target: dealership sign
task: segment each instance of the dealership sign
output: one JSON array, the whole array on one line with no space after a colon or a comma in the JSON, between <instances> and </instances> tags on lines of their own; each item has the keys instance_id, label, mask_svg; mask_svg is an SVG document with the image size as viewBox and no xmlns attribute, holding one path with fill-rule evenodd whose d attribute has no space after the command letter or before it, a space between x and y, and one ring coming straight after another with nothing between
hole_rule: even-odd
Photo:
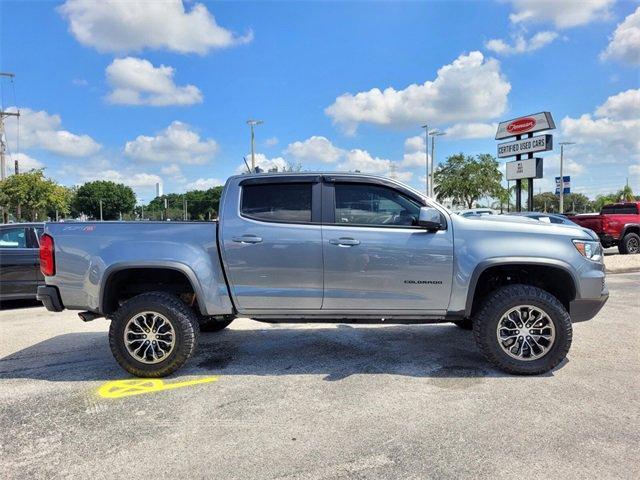
<instances>
[{"instance_id":1,"label":"dealership sign","mask_svg":"<svg viewBox=\"0 0 640 480\"><path fill-rule=\"evenodd\" d=\"M570 194L570 176L563 176L563 180L562 184L563 194ZM559 176L555 178L556 187L555 194L558 195L560 194L560 177Z\"/></svg>"},{"instance_id":2,"label":"dealership sign","mask_svg":"<svg viewBox=\"0 0 640 480\"><path fill-rule=\"evenodd\" d=\"M550 112L543 112L502 122L499 124L495 138L497 140L515 136L537 132L545 130L555 129L555 124L551 115Z\"/></svg>"},{"instance_id":3,"label":"dealership sign","mask_svg":"<svg viewBox=\"0 0 640 480\"><path fill-rule=\"evenodd\" d=\"M553 150L552 135L547 134L504 143L498 144L498 157L503 158L518 155Z\"/></svg>"},{"instance_id":4,"label":"dealership sign","mask_svg":"<svg viewBox=\"0 0 640 480\"><path fill-rule=\"evenodd\" d=\"M543 174L543 162L542 158L533 158L529 159L518 160L506 163L506 177L507 181L531 178L542 178Z\"/></svg>"}]
</instances>

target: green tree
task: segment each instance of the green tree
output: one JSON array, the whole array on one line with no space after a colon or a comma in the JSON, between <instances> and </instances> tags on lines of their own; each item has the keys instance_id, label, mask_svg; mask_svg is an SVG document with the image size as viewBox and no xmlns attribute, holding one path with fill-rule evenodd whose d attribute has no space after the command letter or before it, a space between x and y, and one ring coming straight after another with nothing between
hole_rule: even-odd
<instances>
[{"instance_id":1,"label":"green tree","mask_svg":"<svg viewBox=\"0 0 640 480\"><path fill-rule=\"evenodd\" d=\"M27 220L34 221L43 218L48 210L52 209L68 210L68 197L61 193L64 188L44 176L43 169L37 169L17 175L13 175L0 182L0 204L7 206L15 211L20 207L21 213Z\"/></svg>"},{"instance_id":2,"label":"green tree","mask_svg":"<svg viewBox=\"0 0 640 480\"><path fill-rule=\"evenodd\" d=\"M187 203L187 212L189 220L208 220L216 218L218 214L220 198L223 188L222 186L218 186L205 190L194 190L186 192L183 194L170 193L153 199L149 204L144 207L144 217L156 220L170 219L173 220L182 220L184 217L184 199ZM165 212L165 199L167 207ZM137 213L142 214L141 209Z\"/></svg>"},{"instance_id":3,"label":"green tree","mask_svg":"<svg viewBox=\"0 0 640 480\"><path fill-rule=\"evenodd\" d=\"M593 209L593 204L584 194L578 193L570 193L565 195L563 200L565 212L576 213L583 213L589 211Z\"/></svg>"},{"instance_id":4,"label":"green tree","mask_svg":"<svg viewBox=\"0 0 640 480\"><path fill-rule=\"evenodd\" d=\"M135 194L130 187L110 181L92 181L84 184L77 189L72 203L74 211L86 214L96 219L100 218L100 202L102 199L102 204L103 220L109 220L119 219L121 213L127 213L132 211L136 202Z\"/></svg>"},{"instance_id":5,"label":"green tree","mask_svg":"<svg viewBox=\"0 0 640 480\"><path fill-rule=\"evenodd\" d=\"M627 183L617 194L617 196L620 201L634 201L635 197L633 192L630 186Z\"/></svg>"},{"instance_id":6,"label":"green tree","mask_svg":"<svg viewBox=\"0 0 640 480\"><path fill-rule=\"evenodd\" d=\"M472 208L475 201L486 196L497 197L504 196L504 189L501 185L502 175L499 169L499 162L491 154L482 154L475 157L465 155L461 153L449 157L445 163L440 165L435 172L435 192L438 200L451 199L454 204Z\"/></svg>"},{"instance_id":7,"label":"green tree","mask_svg":"<svg viewBox=\"0 0 640 480\"><path fill-rule=\"evenodd\" d=\"M552 192L542 192L542 193L534 195L533 199L534 201L534 205L533 207L534 211L550 213L559 212L559 197Z\"/></svg>"},{"instance_id":8,"label":"green tree","mask_svg":"<svg viewBox=\"0 0 640 480\"><path fill-rule=\"evenodd\" d=\"M617 194L608 194L606 195L598 195L593 203L593 210L598 212L601 211L602 207L605 205L617 202L619 198Z\"/></svg>"}]
</instances>

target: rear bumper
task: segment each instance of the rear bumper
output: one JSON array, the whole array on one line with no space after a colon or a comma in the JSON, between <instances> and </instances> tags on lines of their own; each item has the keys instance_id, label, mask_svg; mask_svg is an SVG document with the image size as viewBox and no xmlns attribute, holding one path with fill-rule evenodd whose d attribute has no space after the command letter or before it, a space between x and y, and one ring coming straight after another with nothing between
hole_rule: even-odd
<instances>
[{"instance_id":1,"label":"rear bumper","mask_svg":"<svg viewBox=\"0 0 640 480\"><path fill-rule=\"evenodd\" d=\"M47 310L55 312L60 312L65 308L63 307L59 292L55 286L43 285L39 286L38 285L36 298L43 303Z\"/></svg>"},{"instance_id":2,"label":"rear bumper","mask_svg":"<svg viewBox=\"0 0 640 480\"><path fill-rule=\"evenodd\" d=\"M604 291L599 299L580 299L570 302L570 315L572 322L580 322L589 320L596 316L605 304L609 297L608 291Z\"/></svg>"}]
</instances>

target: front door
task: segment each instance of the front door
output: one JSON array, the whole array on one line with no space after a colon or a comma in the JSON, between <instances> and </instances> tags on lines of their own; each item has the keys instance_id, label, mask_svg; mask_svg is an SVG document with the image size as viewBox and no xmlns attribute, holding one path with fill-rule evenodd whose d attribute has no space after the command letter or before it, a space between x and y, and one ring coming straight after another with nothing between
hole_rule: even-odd
<instances>
[{"instance_id":1,"label":"front door","mask_svg":"<svg viewBox=\"0 0 640 480\"><path fill-rule=\"evenodd\" d=\"M223 248L222 254L234 303L241 311L267 309L271 311L282 310L312 310L321 308L323 292L322 236L320 220L320 176L270 177L252 178L240 182L241 198L239 212L229 205L230 210L225 210L220 232Z\"/></svg>"},{"instance_id":2,"label":"front door","mask_svg":"<svg viewBox=\"0 0 640 480\"><path fill-rule=\"evenodd\" d=\"M453 238L451 229L432 232L416 225L422 200L388 185L369 183L349 183L348 177L344 180L325 184L323 195L333 197L334 202L322 202L333 209L332 215L326 216L323 228L323 244L325 275L325 283L323 309L347 311L373 311L368 313L397 313L401 311L419 314L446 310L450 299L453 263Z\"/></svg>"}]
</instances>

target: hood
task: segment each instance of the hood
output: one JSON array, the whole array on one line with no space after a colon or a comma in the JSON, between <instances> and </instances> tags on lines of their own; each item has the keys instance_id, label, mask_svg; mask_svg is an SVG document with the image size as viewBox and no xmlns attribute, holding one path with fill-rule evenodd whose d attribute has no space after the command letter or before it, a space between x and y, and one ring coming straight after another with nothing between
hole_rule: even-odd
<instances>
[{"instance_id":1,"label":"hood","mask_svg":"<svg viewBox=\"0 0 640 480\"><path fill-rule=\"evenodd\" d=\"M491 215L476 217L461 217L458 215L452 215L452 220L455 224L459 224L466 229L478 231L493 232L497 233L502 232L514 232L522 234L541 235L556 235L579 239L590 240L597 239L596 235L588 229L579 226L545 223L531 218L519 216L499 215Z\"/></svg>"}]
</instances>

